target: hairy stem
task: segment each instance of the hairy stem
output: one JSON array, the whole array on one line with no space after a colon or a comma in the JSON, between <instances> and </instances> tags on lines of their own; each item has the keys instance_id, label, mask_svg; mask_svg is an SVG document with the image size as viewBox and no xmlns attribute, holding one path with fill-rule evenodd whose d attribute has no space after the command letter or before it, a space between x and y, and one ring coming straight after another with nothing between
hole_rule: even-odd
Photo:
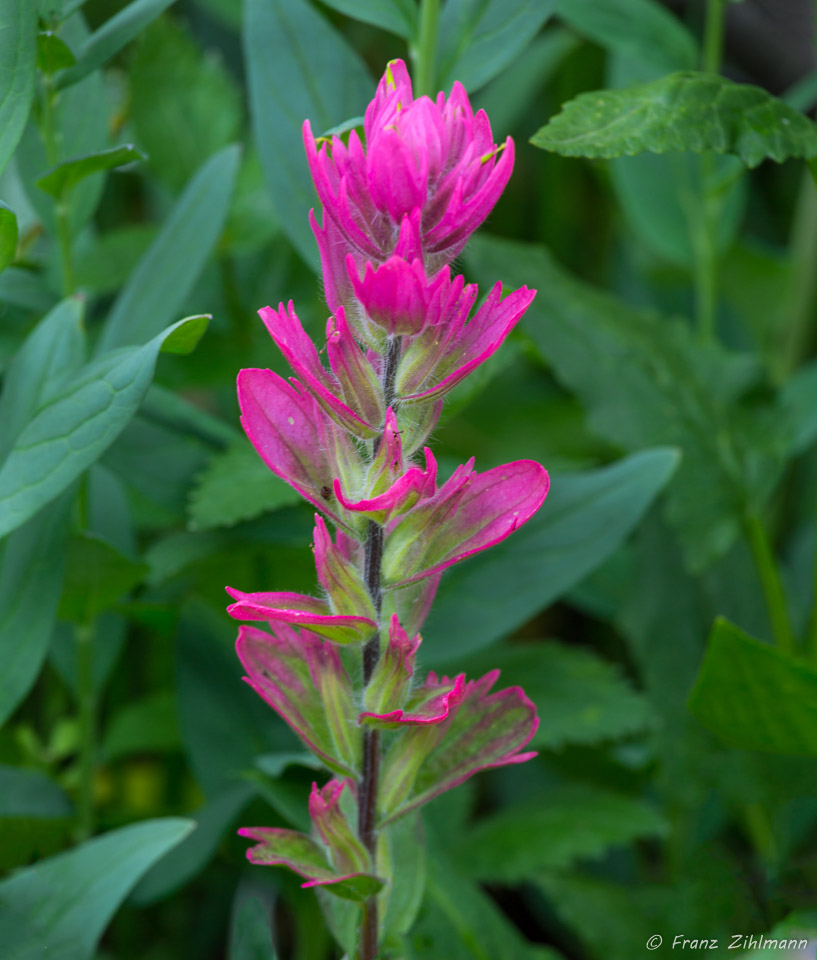
<instances>
[{"instance_id":1,"label":"hairy stem","mask_svg":"<svg viewBox=\"0 0 817 960\"><path fill-rule=\"evenodd\" d=\"M376 831L377 799L380 759L380 732L367 727L363 733L362 773L359 787L358 810L358 831L360 839L370 854L372 865L376 865ZM379 622L382 609L382 589L381 572L384 542L384 527L370 520L366 541L364 578ZM360 960L376 960L378 949L378 916L377 899L373 895L363 905L360 944ZM383 395L386 407L393 406L395 399L395 382L400 350L400 338L393 337L389 343L382 374ZM378 631L363 647L363 682L368 686L380 655L380 632Z\"/></svg>"},{"instance_id":2,"label":"hairy stem","mask_svg":"<svg viewBox=\"0 0 817 960\"><path fill-rule=\"evenodd\" d=\"M748 539L761 581L776 643L783 652L792 655L796 653L795 637L790 623L782 580L779 571L764 524L756 511L750 508L745 513L744 522Z\"/></svg>"},{"instance_id":3,"label":"hairy stem","mask_svg":"<svg viewBox=\"0 0 817 960\"><path fill-rule=\"evenodd\" d=\"M424 95L434 96L437 36L439 13L439 0L421 0L419 16L417 42L412 51L415 69L415 96Z\"/></svg>"}]
</instances>

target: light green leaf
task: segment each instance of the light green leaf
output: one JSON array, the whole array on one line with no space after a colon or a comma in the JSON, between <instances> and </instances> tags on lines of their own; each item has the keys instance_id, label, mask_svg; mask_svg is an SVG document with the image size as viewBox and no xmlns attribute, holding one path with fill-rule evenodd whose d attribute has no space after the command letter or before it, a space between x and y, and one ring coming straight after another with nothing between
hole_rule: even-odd
<instances>
[{"instance_id":1,"label":"light green leaf","mask_svg":"<svg viewBox=\"0 0 817 960\"><path fill-rule=\"evenodd\" d=\"M59 618L83 625L91 623L99 614L108 609L134 587L145 579L149 567L130 558L101 536L90 533L76 534L68 542L63 592L59 608Z\"/></svg>"},{"instance_id":2,"label":"light green leaf","mask_svg":"<svg viewBox=\"0 0 817 960\"><path fill-rule=\"evenodd\" d=\"M217 241L225 221L239 160L239 148L234 146L224 149L205 162L180 196L159 233L116 300L101 333L98 352L128 344L138 343L153 336L182 309L194 284Z\"/></svg>"},{"instance_id":3,"label":"light green leaf","mask_svg":"<svg viewBox=\"0 0 817 960\"><path fill-rule=\"evenodd\" d=\"M90 175L144 159L145 155L133 145L126 144L113 148L63 161L36 181L37 186L56 198L62 198L79 182Z\"/></svg>"},{"instance_id":4,"label":"light green leaf","mask_svg":"<svg viewBox=\"0 0 817 960\"><path fill-rule=\"evenodd\" d=\"M18 238L18 230L17 219L14 213L7 205L0 201L0 272L6 269L14 259L16 253Z\"/></svg>"},{"instance_id":5,"label":"light green leaf","mask_svg":"<svg viewBox=\"0 0 817 960\"><path fill-rule=\"evenodd\" d=\"M448 0L442 10L439 26L438 73L438 87L448 91L455 80L460 81L469 93L474 92L499 73L521 54L553 12L556 0Z\"/></svg>"},{"instance_id":6,"label":"light green leaf","mask_svg":"<svg viewBox=\"0 0 817 960\"><path fill-rule=\"evenodd\" d=\"M315 135L363 112L374 91L374 85L358 55L305 0L246 0L243 41L248 74L253 130L268 188L279 222L304 259L317 271L318 267L317 250L307 217L310 208L316 206L315 194L304 153L301 130L304 119L309 119Z\"/></svg>"},{"instance_id":7,"label":"light green leaf","mask_svg":"<svg viewBox=\"0 0 817 960\"><path fill-rule=\"evenodd\" d=\"M200 336L202 329L201 318L188 318L163 331L143 346L111 352L85 366L57 395L49 398L22 430L0 471L0 537L18 527L54 498L106 451L134 415L152 379L158 354L167 340L173 348L179 339L185 342L190 332Z\"/></svg>"},{"instance_id":8,"label":"light green leaf","mask_svg":"<svg viewBox=\"0 0 817 960\"><path fill-rule=\"evenodd\" d=\"M272 944L271 917L257 898L251 896L241 904L235 917L230 954L230 960L276 960L276 954Z\"/></svg>"},{"instance_id":9,"label":"light green leaf","mask_svg":"<svg viewBox=\"0 0 817 960\"><path fill-rule=\"evenodd\" d=\"M72 815L72 804L62 789L47 776L40 771L8 766L0 766L0 818L20 817L38 819L66 818Z\"/></svg>"},{"instance_id":10,"label":"light green leaf","mask_svg":"<svg viewBox=\"0 0 817 960\"><path fill-rule=\"evenodd\" d=\"M736 83L719 76L689 72L677 72L652 82L623 90L604 90L585 93L564 105L560 114L554 117L531 138L533 145L567 156L607 158L650 152L682 151L727 153L737 155L750 169L768 157L780 163L791 157L811 158L817 155L817 128L811 120L758 87Z\"/></svg>"},{"instance_id":11,"label":"light green leaf","mask_svg":"<svg viewBox=\"0 0 817 960\"><path fill-rule=\"evenodd\" d=\"M68 45L52 31L40 31L37 36L37 67L44 73L50 75L58 71L74 65L76 61L73 53Z\"/></svg>"},{"instance_id":12,"label":"light green leaf","mask_svg":"<svg viewBox=\"0 0 817 960\"><path fill-rule=\"evenodd\" d=\"M326 5L333 8L346 15L381 28L408 39L412 38L416 29L417 15L417 6L414 0L326 0Z\"/></svg>"},{"instance_id":13,"label":"light green leaf","mask_svg":"<svg viewBox=\"0 0 817 960\"><path fill-rule=\"evenodd\" d=\"M689 710L705 726L731 747L795 755L812 755L817 753L817 672L807 663L793 659L778 650L755 639L724 619L718 619L714 625L700 673L688 701Z\"/></svg>"},{"instance_id":14,"label":"light green leaf","mask_svg":"<svg viewBox=\"0 0 817 960\"><path fill-rule=\"evenodd\" d=\"M676 450L656 449L637 454L602 469L572 476L552 477L550 492L541 510L505 542L462 563L446 573L424 631L424 658L425 662L449 662L454 657L481 648L516 628L576 584L620 545L673 474L679 461Z\"/></svg>"},{"instance_id":15,"label":"light green leaf","mask_svg":"<svg viewBox=\"0 0 817 960\"><path fill-rule=\"evenodd\" d=\"M291 487L273 475L248 442L240 440L224 452L216 455L199 478L191 494L188 514L190 530L206 530L224 526L232 526L243 520L254 518L262 513L300 502L300 497Z\"/></svg>"},{"instance_id":16,"label":"light green leaf","mask_svg":"<svg viewBox=\"0 0 817 960\"><path fill-rule=\"evenodd\" d=\"M667 831L667 824L656 808L640 799L590 786L567 785L551 789L535 801L511 805L477 823L463 838L459 847L460 859L474 876L484 881L517 884L541 873L561 871L578 861L599 859L612 847L627 845L638 839L664 836Z\"/></svg>"},{"instance_id":17,"label":"light green leaf","mask_svg":"<svg viewBox=\"0 0 817 960\"><path fill-rule=\"evenodd\" d=\"M134 0L107 21L78 47L76 64L60 74L57 79L57 87L62 88L74 84L102 66L112 58L168 7L175 0Z\"/></svg>"},{"instance_id":18,"label":"light green leaf","mask_svg":"<svg viewBox=\"0 0 817 960\"><path fill-rule=\"evenodd\" d=\"M0 884L0 935L7 960L39 960L44 954L66 960L90 960L104 930L114 913L140 876L169 850L181 841L194 825L189 820L169 818L142 822L100 836L74 849L17 872Z\"/></svg>"},{"instance_id":19,"label":"light green leaf","mask_svg":"<svg viewBox=\"0 0 817 960\"><path fill-rule=\"evenodd\" d=\"M0 59L0 173L4 169L18 142L26 124L33 96L36 72L36 57L37 11L35 3L16 0L0 0L0 22L3 26L3 55Z\"/></svg>"}]
</instances>

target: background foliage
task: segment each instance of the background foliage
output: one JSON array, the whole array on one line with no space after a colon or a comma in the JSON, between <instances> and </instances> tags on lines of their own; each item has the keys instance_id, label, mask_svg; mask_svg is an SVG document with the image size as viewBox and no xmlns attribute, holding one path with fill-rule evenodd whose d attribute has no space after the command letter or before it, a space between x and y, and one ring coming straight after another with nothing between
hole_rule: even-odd
<instances>
[{"instance_id":1,"label":"background foliage","mask_svg":"<svg viewBox=\"0 0 817 960\"><path fill-rule=\"evenodd\" d=\"M817 132L807 114L817 98L811 3L785 4L758 28L759 3L661 6L656 0L447 0L440 10L433 73L417 79L430 92L459 78L490 115L497 138L516 137L518 165L506 195L461 262L470 279L538 287L538 299L504 349L452 397L436 437L446 468L475 453L480 470L511 458L534 457L551 469L553 487L542 513L505 543L447 573L424 633L423 666L476 673L501 666L504 684L522 683L539 708L538 761L486 774L430 805L425 816L426 857L409 829L403 836L390 956L407 960L633 960L652 934L720 938L779 929L817 935L817 619L815 608L817 386L814 261L817 250L817 199L809 167L817 153ZM318 133L359 118L385 62L425 43L415 0L132 0L0 0L0 663L0 937L5 957L119 960L323 960L336 955L317 900L286 873L245 866L239 823L302 827L311 763L279 719L241 683L223 586L311 591L310 511L260 463L239 429L233 382L240 366L283 367L254 310L292 297L315 333L325 319L307 210L315 202L299 135L305 116ZM791 52L796 76L768 72L755 50L775 42Z\"/></svg>"}]
</instances>

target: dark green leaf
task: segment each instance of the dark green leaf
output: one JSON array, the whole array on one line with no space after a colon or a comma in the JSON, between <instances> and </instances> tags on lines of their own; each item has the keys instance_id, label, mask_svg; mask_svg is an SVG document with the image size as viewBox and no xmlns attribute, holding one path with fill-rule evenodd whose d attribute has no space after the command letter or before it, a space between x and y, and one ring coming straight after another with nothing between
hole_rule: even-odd
<instances>
[{"instance_id":1,"label":"dark green leaf","mask_svg":"<svg viewBox=\"0 0 817 960\"><path fill-rule=\"evenodd\" d=\"M812 362L799 370L786 381L782 390L782 401L792 424L793 434L791 450L796 455L804 453L817 439L817 362Z\"/></svg>"},{"instance_id":2,"label":"dark green leaf","mask_svg":"<svg viewBox=\"0 0 817 960\"><path fill-rule=\"evenodd\" d=\"M21 432L0 471L0 537L14 530L54 498L106 451L135 413L152 379L158 354L166 341L187 340L188 333L184 328L189 324L197 335L201 333L201 318L190 318L171 326L144 345L110 353L87 365L54 397L42 406Z\"/></svg>"},{"instance_id":3,"label":"dark green leaf","mask_svg":"<svg viewBox=\"0 0 817 960\"><path fill-rule=\"evenodd\" d=\"M17 219L14 213L7 205L0 201L0 272L6 269L15 257L18 239L18 232Z\"/></svg>"},{"instance_id":4,"label":"dark green leaf","mask_svg":"<svg viewBox=\"0 0 817 960\"><path fill-rule=\"evenodd\" d=\"M678 466L678 453L672 450L656 449L631 456L609 467L577 475L552 478L551 490L540 512L502 544L463 563L446 573L424 632L424 653L426 662L450 662L452 657L481 648L516 628L567 591L607 557L626 538Z\"/></svg>"},{"instance_id":5,"label":"dark green leaf","mask_svg":"<svg viewBox=\"0 0 817 960\"><path fill-rule=\"evenodd\" d=\"M133 145L128 144L64 161L35 181L39 187L56 198L62 198L79 182L90 175L144 159L144 154Z\"/></svg>"},{"instance_id":6,"label":"dark green leaf","mask_svg":"<svg viewBox=\"0 0 817 960\"><path fill-rule=\"evenodd\" d=\"M94 533L77 534L69 540L67 551L63 593L59 608L59 618L83 625L91 623L98 615L109 608L144 579L149 567L128 557L103 538Z\"/></svg>"},{"instance_id":7,"label":"dark green leaf","mask_svg":"<svg viewBox=\"0 0 817 960\"><path fill-rule=\"evenodd\" d=\"M731 747L797 755L817 753L817 672L809 664L794 659L755 639L724 619L719 619L714 625L700 673L689 699L689 709L700 722Z\"/></svg>"},{"instance_id":8,"label":"dark green leaf","mask_svg":"<svg viewBox=\"0 0 817 960\"><path fill-rule=\"evenodd\" d=\"M300 497L291 487L272 474L249 443L242 440L222 453L216 455L199 478L190 496L189 515L189 527L193 530L206 530L221 526L232 526L243 520L254 518L264 512L299 502Z\"/></svg>"},{"instance_id":9,"label":"dark green leaf","mask_svg":"<svg viewBox=\"0 0 817 960\"><path fill-rule=\"evenodd\" d=\"M77 82L103 65L112 58L169 6L175 0L134 0L107 21L78 47L77 64L61 73L57 80L58 87L65 87Z\"/></svg>"},{"instance_id":10,"label":"dark green leaf","mask_svg":"<svg viewBox=\"0 0 817 960\"><path fill-rule=\"evenodd\" d=\"M37 67L44 73L50 75L58 71L74 65L76 61L73 53L68 45L52 31L42 31L37 34Z\"/></svg>"},{"instance_id":11,"label":"dark green leaf","mask_svg":"<svg viewBox=\"0 0 817 960\"><path fill-rule=\"evenodd\" d=\"M217 241L225 221L239 160L239 149L234 146L224 149L204 163L177 201L155 240L136 268L114 304L103 329L98 346L99 352L127 344L133 344L154 336L184 305L194 284Z\"/></svg>"},{"instance_id":12,"label":"dark green leaf","mask_svg":"<svg viewBox=\"0 0 817 960\"><path fill-rule=\"evenodd\" d=\"M102 747L102 754L106 762L112 762L126 756L145 753L170 752L180 749L181 743L176 715L175 695L168 691L158 691L120 709L109 722Z\"/></svg>"},{"instance_id":13,"label":"dark green leaf","mask_svg":"<svg viewBox=\"0 0 817 960\"><path fill-rule=\"evenodd\" d=\"M259 900L251 896L242 903L236 914L230 953L230 960L276 960L276 954L272 943L271 918Z\"/></svg>"},{"instance_id":14,"label":"dark green leaf","mask_svg":"<svg viewBox=\"0 0 817 960\"><path fill-rule=\"evenodd\" d=\"M438 87L448 91L455 80L459 80L470 94L498 74L520 54L551 15L556 0L448 0L440 15L438 64L439 68Z\"/></svg>"},{"instance_id":15,"label":"dark green leaf","mask_svg":"<svg viewBox=\"0 0 817 960\"><path fill-rule=\"evenodd\" d=\"M417 18L417 6L414 0L326 0L327 5L350 17L369 23L408 39L414 36Z\"/></svg>"},{"instance_id":16,"label":"dark green leaf","mask_svg":"<svg viewBox=\"0 0 817 960\"><path fill-rule=\"evenodd\" d=\"M40 819L65 818L72 814L72 805L63 790L43 773L33 770L7 766L0 766L0 818L20 817Z\"/></svg>"},{"instance_id":17,"label":"dark green leaf","mask_svg":"<svg viewBox=\"0 0 817 960\"><path fill-rule=\"evenodd\" d=\"M780 163L791 157L817 157L817 128L811 120L758 87L736 83L719 76L679 71L649 83L623 90L605 90L586 93L567 103L559 114L531 138L533 145L567 156L606 158L649 152L679 151L728 153L737 155L750 169L768 157Z\"/></svg>"},{"instance_id":18,"label":"dark green leaf","mask_svg":"<svg viewBox=\"0 0 817 960\"><path fill-rule=\"evenodd\" d=\"M309 118L315 135L352 117L360 116L373 93L373 84L363 63L357 54L305 0L247 0L244 21L244 53L247 65L253 128L261 162L278 219L303 258L317 270L318 264L317 248L307 218L308 210L317 203L303 149L301 129L304 120Z\"/></svg>"},{"instance_id":19,"label":"dark green leaf","mask_svg":"<svg viewBox=\"0 0 817 960\"><path fill-rule=\"evenodd\" d=\"M460 850L461 860L476 877L485 881L518 884L540 873L561 871L578 861L601 858L611 847L629 844L638 839L663 836L667 831L666 823L656 808L640 799L587 786L563 786L549 791L534 802L512 805L480 821L464 836Z\"/></svg>"},{"instance_id":20,"label":"dark green leaf","mask_svg":"<svg viewBox=\"0 0 817 960\"><path fill-rule=\"evenodd\" d=\"M117 908L142 874L170 849L180 842L193 826L190 821L168 818L132 825L96 838L72 850L22 870L0 883L0 937L9 958L16 960L36 960L46 954L65 960L91 960L100 937Z\"/></svg>"},{"instance_id":21,"label":"dark green leaf","mask_svg":"<svg viewBox=\"0 0 817 960\"><path fill-rule=\"evenodd\" d=\"M0 173L3 171L18 142L25 126L33 96L36 71L37 29L36 4L17 0L0 0L0 22L3 26L3 55L0 59Z\"/></svg>"}]
</instances>

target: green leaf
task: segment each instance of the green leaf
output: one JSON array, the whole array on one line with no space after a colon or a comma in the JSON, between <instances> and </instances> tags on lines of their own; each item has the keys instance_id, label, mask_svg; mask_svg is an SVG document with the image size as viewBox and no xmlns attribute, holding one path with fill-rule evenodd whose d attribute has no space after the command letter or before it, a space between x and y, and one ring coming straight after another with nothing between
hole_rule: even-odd
<instances>
[{"instance_id":1,"label":"green leaf","mask_svg":"<svg viewBox=\"0 0 817 960\"><path fill-rule=\"evenodd\" d=\"M700 570L726 551L739 534L746 500L762 506L779 477L787 445L787 427L779 406L762 393L743 399L759 379L759 370L753 358L698 343L687 323L636 309L572 277L540 247L482 238L473 241L470 256L479 267L511 286L532 282L539 292L523 323L559 380L580 397L588 411L588 424L601 437L631 450L659 444L678 445L683 455L677 477L668 490L667 512L681 540L689 567Z\"/></svg>"},{"instance_id":2,"label":"green leaf","mask_svg":"<svg viewBox=\"0 0 817 960\"><path fill-rule=\"evenodd\" d=\"M140 223L115 228L98 236L89 246L77 252L75 271L77 286L101 295L113 294L123 286L155 238L157 231L153 224Z\"/></svg>"},{"instance_id":3,"label":"green leaf","mask_svg":"<svg viewBox=\"0 0 817 960\"><path fill-rule=\"evenodd\" d=\"M242 118L240 94L234 82L222 63L208 56L181 25L162 17L143 35L136 46L130 70L131 114L137 139L147 152L151 169L175 191L181 189L205 159L238 139L241 134Z\"/></svg>"},{"instance_id":4,"label":"green leaf","mask_svg":"<svg viewBox=\"0 0 817 960\"><path fill-rule=\"evenodd\" d=\"M45 174L36 181L37 186L58 199L64 197L79 182L90 175L144 159L145 155L133 145L127 144L63 161Z\"/></svg>"},{"instance_id":5,"label":"green leaf","mask_svg":"<svg viewBox=\"0 0 817 960\"><path fill-rule=\"evenodd\" d=\"M724 619L718 619L714 625L700 673L688 701L689 710L705 726L730 747L796 755L817 754L817 672L809 664L794 659L748 635Z\"/></svg>"},{"instance_id":6,"label":"green leaf","mask_svg":"<svg viewBox=\"0 0 817 960\"><path fill-rule=\"evenodd\" d=\"M305 0L246 0L243 41L248 74L253 130L268 188L279 222L306 262L318 271L317 249L307 218L308 210L316 205L315 195L303 148L301 129L304 120L309 118L315 135L361 113L373 94L373 83L364 64L357 54Z\"/></svg>"},{"instance_id":7,"label":"green leaf","mask_svg":"<svg viewBox=\"0 0 817 960\"><path fill-rule=\"evenodd\" d=\"M114 913L140 876L188 833L194 825L185 820L168 818L139 823L100 836L72 850L22 870L0 883L0 935L9 960L35 960L45 953L66 960L90 960L104 930Z\"/></svg>"},{"instance_id":8,"label":"green leaf","mask_svg":"<svg viewBox=\"0 0 817 960\"><path fill-rule=\"evenodd\" d=\"M133 754L171 752L180 749L181 742L176 715L175 696L171 691L158 691L126 705L116 712L108 724L102 747L102 757L109 763Z\"/></svg>"},{"instance_id":9,"label":"green leaf","mask_svg":"<svg viewBox=\"0 0 817 960\"><path fill-rule=\"evenodd\" d=\"M128 43L140 33L175 0L135 0L107 21L78 47L76 64L60 74L57 79L58 89L74 84L102 66L111 59Z\"/></svg>"},{"instance_id":10,"label":"green leaf","mask_svg":"<svg viewBox=\"0 0 817 960\"><path fill-rule=\"evenodd\" d=\"M0 59L0 173L4 170L21 136L27 120L33 96L36 72L36 57L37 13L36 4L17 0L0 0L0 21L3 25L3 55Z\"/></svg>"},{"instance_id":11,"label":"green leaf","mask_svg":"<svg viewBox=\"0 0 817 960\"><path fill-rule=\"evenodd\" d=\"M511 805L480 821L463 838L459 847L460 861L480 880L511 885L523 882L540 873L561 871L578 861L599 859L612 847L624 846L638 839L661 837L667 833L667 824L656 808L640 799L590 786L568 785L552 789L535 801Z\"/></svg>"},{"instance_id":12,"label":"green leaf","mask_svg":"<svg viewBox=\"0 0 817 960\"><path fill-rule=\"evenodd\" d=\"M300 497L291 487L272 474L249 443L242 439L222 453L216 455L199 477L191 493L188 513L190 530L208 530L217 527L232 526L241 521L253 518L263 513L299 502Z\"/></svg>"},{"instance_id":13,"label":"green leaf","mask_svg":"<svg viewBox=\"0 0 817 960\"><path fill-rule=\"evenodd\" d=\"M441 13L439 27L438 73L439 87L448 91L455 80L460 81L469 93L473 93L500 72L521 54L553 12L556 0L448 0Z\"/></svg>"},{"instance_id":14,"label":"green leaf","mask_svg":"<svg viewBox=\"0 0 817 960\"><path fill-rule=\"evenodd\" d=\"M184 305L194 284L217 241L225 221L239 160L239 148L232 146L224 149L204 163L176 202L162 228L116 300L103 328L98 345L98 353L127 344L133 344L154 336Z\"/></svg>"},{"instance_id":15,"label":"green leaf","mask_svg":"<svg viewBox=\"0 0 817 960\"><path fill-rule=\"evenodd\" d=\"M633 59L650 62L663 70L694 69L698 59L697 42L692 34L677 17L655 0L556 0L556 16L582 36L611 52L616 52Z\"/></svg>"},{"instance_id":16,"label":"green leaf","mask_svg":"<svg viewBox=\"0 0 817 960\"><path fill-rule=\"evenodd\" d=\"M59 618L83 625L91 623L98 615L112 606L146 577L148 570L147 566L130 558L101 536L91 533L77 534L68 541L63 593L59 608Z\"/></svg>"},{"instance_id":17,"label":"green leaf","mask_svg":"<svg viewBox=\"0 0 817 960\"><path fill-rule=\"evenodd\" d=\"M426 847L422 821L419 814L413 814L384 828L385 840L383 847L391 867L383 872L392 877L392 882L385 893L386 903L383 913L383 935L387 938L401 938L409 932L415 921L423 900L426 877Z\"/></svg>"},{"instance_id":18,"label":"green leaf","mask_svg":"<svg viewBox=\"0 0 817 960\"><path fill-rule=\"evenodd\" d=\"M17 306L40 313L47 311L52 308L57 300L57 296L39 275L29 270L18 267L8 267L0 276L0 300L5 304Z\"/></svg>"},{"instance_id":19,"label":"green leaf","mask_svg":"<svg viewBox=\"0 0 817 960\"><path fill-rule=\"evenodd\" d=\"M795 372L784 384L781 396L782 402L792 426L793 434L791 448L793 455L803 454L812 445L817 437L817 362L813 361Z\"/></svg>"},{"instance_id":20,"label":"green leaf","mask_svg":"<svg viewBox=\"0 0 817 960\"><path fill-rule=\"evenodd\" d=\"M76 60L73 53L68 45L52 31L40 31L37 36L37 67L44 73L50 75L75 64Z\"/></svg>"},{"instance_id":21,"label":"green leaf","mask_svg":"<svg viewBox=\"0 0 817 960\"><path fill-rule=\"evenodd\" d=\"M201 332L200 317L180 321L163 331L143 346L111 352L85 366L58 394L43 405L22 430L0 471L0 537L18 527L54 498L88 467L100 457L122 431L136 411L152 379L158 355L166 340L187 339L185 328L189 323L197 334Z\"/></svg>"},{"instance_id":22,"label":"green leaf","mask_svg":"<svg viewBox=\"0 0 817 960\"><path fill-rule=\"evenodd\" d=\"M656 449L633 455L611 466L581 474L552 478L550 493L540 511L505 542L454 567L444 578L424 632L424 658L426 662L449 662L454 657L478 649L507 634L575 585L620 545L673 474L679 461L676 450Z\"/></svg>"},{"instance_id":23,"label":"green leaf","mask_svg":"<svg viewBox=\"0 0 817 960\"><path fill-rule=\"evenodd\" d=\"M635 691L616 666L604 660L590 650L553 641L529 641L492 648L459 664L458 669L466 669L469 676L479 676L495 668L501 669L501 687L520 685L537 707L539 726L530 746L558 750L566 744L598 744L633 735L653 726L654 718L651 708L642 695Z\"/></svg>"},{"instance_id":24,"label":"green leaf","mask_svg":"<svg viewBox=\"0 0 817 960\"><path fill-rule=\"evenodd\" d=\"M39 819L66 818L72 815L72 804L62 789L47 776L39 771L8 766L0 766L0 818L21 817Z\"/></svg>"},{"instance_id":25,"label":"green leaf","mask_svg":"<svg viewBox=\"0 0 817 960\"><path fill-rule=\"evenodd\" d=\"M15 257L18 239L18 230L17 219L14 213L7 205L0 201L0 272L6 269Z\"/></svg>"},{"instance_id":26,"label":"green leaf","mask_svg":"<svg viewBox=\"0 0 817 960\"><path fill-rule=\"evenodd\" d=\"M230 953L230 960L276 960L276 955L272 942L272 933L271 918L259 900L254 897L248 897L240 906L235 917Z\"/></svg>"},{"instance_id":27,"label":"green leaf","mask_svg":"<svg viewBox=\"0 0 817 960\"><path fill-rule=\"evenodd\" d=\"M417 15L417 6L414 0L326 0L326 5L348 16L384 29L407 39L412 38L416 29Z\"/></svg>"},{"instance_id":28,"label":"green leaf","mask_svg":"<svg viewBox=\"0 0 817 960\"><path fill-rule=\"evenodd\" d=\"M567 156L606 158L649 152L679 151L728 153L736 155L751 169L768 157L780 163L791 157L811 158L817 155L817 128L811 120L758 87L736 83L719 76L689 72L677 72L652 82L622 90L604 90L585 93L564 105L561 112L530 138L533 145Z\"/></svg>"}]
</instances>

